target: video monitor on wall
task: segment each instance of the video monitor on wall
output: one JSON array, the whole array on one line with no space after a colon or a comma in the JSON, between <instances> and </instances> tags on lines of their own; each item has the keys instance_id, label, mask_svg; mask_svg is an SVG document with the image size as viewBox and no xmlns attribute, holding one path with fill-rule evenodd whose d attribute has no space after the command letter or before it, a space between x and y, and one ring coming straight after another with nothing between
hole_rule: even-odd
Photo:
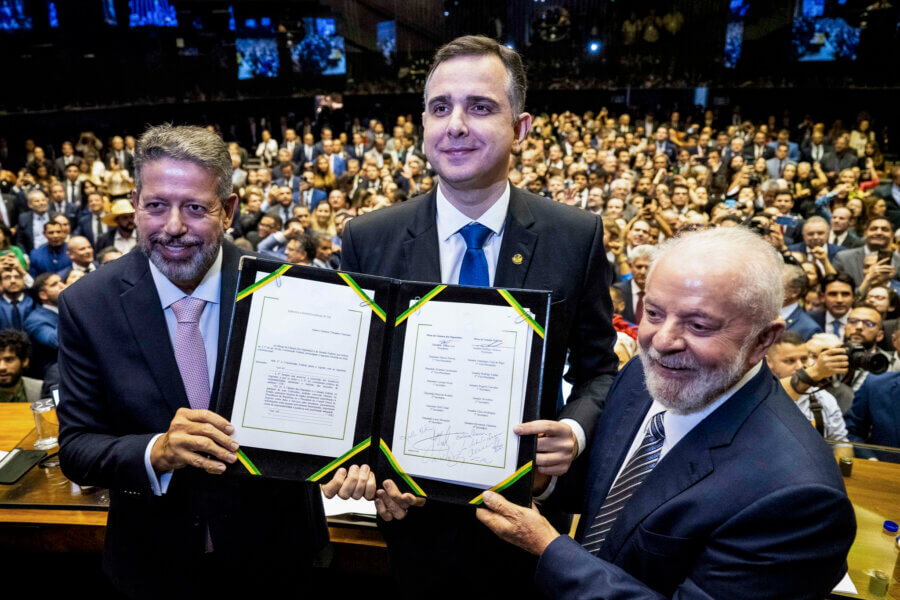
<instances>
[{"instance_id":1,"label":"video monitor on wall","mask_svg":"<svg viewBox=\"0 0 900 600\"><path fill-rule=\"evenodd\" d=\"M393 58L396 51L396 21L386 21L377 23L377 46L380 52L384 57L386 64L391 65L393 62Z\"/></svg>"},{"instance_id":2,"label":"video monitor on wall","mask_svg":"<svg viewBox=\"0 0 900 600\"><path fill-rule=\"evenodd\" d=\"M169 1L165 0L129 0L129 26L133 28L136 27L177 27L178 23L175 9Z\"/></svg>"},{"instance_id":3,"label":"video monitor on wall","mask_svg":"<svg viewBox=\"0 0 900 600\"><path fill-rule=\"evenodd\" d=\"M25 0L0 0L0 31L6 32L10 31L31 30L33 26L32 18L25 13Z\"/></svg>"},{"instance_id":4,"label":"video monitor on wall","mask_svg":"<svg viewBox=\"0 0 900 600\"><path fill-rule=\"evenodd\" d=\"M291 55L293 71L298 74L309 75L346 75L346 56L343 36L337 35L335 18L303 18L305 37L291 48Z\"/></svg>"},{"instance_id":5,"label":"video monitor on wall","mask_svg":"<svg viewBox=\"0 0 900 600\"><path fill-rule=\"evenodd\" d=\"M860 39L860 28L850 25L844 17L845 7L838 3L829 2L825 0L798 0L796 7L792 30L792 44L795 57L798 61L806 62L819 61L849 61L856 60Z\"/></svg>"},{"instance_id":6,"label":"video monitor on wall","mask_svg":"<svg viewBox=\"0 0 900 600\"><path fill-rule=\"evenodd\" d=\"M239 80L246 80L260 78L276 78L279 71L279 58L276 38L270 37L268 38L236 38L237 65L238 69L237 75Z\"/></svg>"}]
</instances>

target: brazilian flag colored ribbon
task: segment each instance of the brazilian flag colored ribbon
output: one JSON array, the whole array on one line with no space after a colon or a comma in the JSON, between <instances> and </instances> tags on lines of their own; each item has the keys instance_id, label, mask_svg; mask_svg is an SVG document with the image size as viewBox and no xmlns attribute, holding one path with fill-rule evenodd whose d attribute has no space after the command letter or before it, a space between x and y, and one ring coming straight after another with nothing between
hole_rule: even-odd
<instances>
[{"instance_id":1,"label":"brazilian flag colored ribbon","mask_svg":"<svg viewBox=\"0 0 900 600\"><path fill-rule=\"evenodd\" d=\"M239 292L235 301L239 301L251 295L256 291L274 281L290 269L292 265L288 264L285 264L280 267L262 279L251 285Z\"/></svg>"},{"instance_id":2,"label":"brazilian flag colored ribbon","mask_svg":"<svg viewBox=\"0 0 900 600\"><path fill-rule=\"evenodd\" d=\"M528 313L508 291L503 289L498 289L499 294L503 297L532 328L541 338L545 338L545 329L531 317Z\"/></svg>"},{"instance_id":3,"label":"brazilian flag colored ribbon","mask_svg":"<svg viewBox=\"0 0 900 600\"><path fill-rule=\"evenodd\" d=\"M396 459L383 439L380 439L379 446L381 450L394 470L407 484L416 494L422 497L426 497L427 496L423 489L400 467Z\"/></svg>"},{"instance_id":4,"label":"brazilian flag colored ribbon","mask_svg":"<svg viewBox=\"0 0 900 600\"><path fill-rule=\"evenodd\" d=\"M423 296L413 305L396 318L395 327L400 325L405 320L413 313L420 309L423 305L432 299L443 290L447 288L447 285L438 285Z\"/></svg>"},{"instance_id":5,"label":"brazilian flag colored ribbon","mask_svg":"<svg viewBox=\"0 0 900 600\"><path fill-rule=\"evenodd\" d=\"M330 462L308 478L307 481L316 482L354 456L367 448L371 445L371 437L364 440L352 448L347 452Z\"/></svg>"},{"instance_id":6,"label":"brazilian flag colored ribbon","mask_svg":"<svg viewBox=\"0 0 900 600\"><path fill-rule=\"evenodd\" d=\"M533 469L533 461L529 461L504 480L489 489L488 491L497 492L501 491L511 486ZM468 503L471 505L479 505L483 503L483 493L477 496Z\"/></svg>"},{"instance_id":7,"label":"brazilian flag colored ribbon","mask_svg":"<svg viewBox=\"0 0 900 600\"><path fill-rule=\"evenodd\" d=\"M373 311L383 322L386 322L386 312L372 300L348 274L340 272L338 274L350 288L354 290L357 294Z\"/></svg>"},{"instance_id":8,"label":"brazilian flag colored ribbon","mask_svg":"<svg viewBox=\"0 0 900 600\"><path fill-rule=\"evenodd\" d=\"M245 454L240 448L236 454L238 459L245 468L253 475L261 475L261 473L257 467L253 463Z\"/></svg>"}]
</instances>

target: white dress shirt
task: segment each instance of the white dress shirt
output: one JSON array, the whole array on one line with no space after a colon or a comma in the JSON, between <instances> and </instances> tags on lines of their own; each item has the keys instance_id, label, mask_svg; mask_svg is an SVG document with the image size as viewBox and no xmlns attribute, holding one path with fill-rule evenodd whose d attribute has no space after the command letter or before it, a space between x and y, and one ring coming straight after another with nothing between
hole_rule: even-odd
<instances>
[{"instance_id":1,"label":"white dress shirt","mask_svg":"<svg viewBox=\"0 0 900 600\"><path fill-rule=\"evenodd\" d=\"M843 342L845 327L846 323L849 312L839 319L835 319L826 309L825 316L825 333L834 333L833 326L834 321L837 320L840 322L839 336Z\"/></svg>"},{"instance_id":2,"label":"white dress shirt","mask_svg":"<svg viewBox=\"0 0 900 600\"><path fill-rule=\"evenodd\" d=\"M127 238L124 237L118 229L114 236L113 246L120 252L125 255L132 250L137 244L137 239L136 232L132 230L131 236Z\"/></svg>"},{"instance_id":3,"label":"white dress shirt","mask_svg":"<svg viewBox=\"0 0 900 600\"><path fill-rule=\"evenodd\" d=\"M204 343L210 387L213 385L218 348L220 305L221 273L223 255L220 247L217 258L191 296L206 301L205 305L198 324ZM177 319L171 305L187 295L167 278L151 261L149 265L152 277L161 302L171 343L174 349ZM158 478L150 462L150 455L153 445L162 434L158 434L151 439L146 448L144 458L145 466L154 495L162 495L167 491L172 472L161 474ZM180 373L172 373L172 377L180 377Z\"/></svg>"},{"instance_id":4,"label":"white dress shirt","mask_svg":"<svg viewBox=\"0 0 900 600\"><path fill-rule=\"evenodd\" d=\"M439 183L437 192L436 209L436 221L439 245L441 276L442 283L458 285L462 263L466 250L466 243L460 231L463 227L473 222L484 225L492 231L484 244L483 248L488 268L489 282L493 285L509 204L510 188L508 182L505 189L499 200L475 221L463 214L446 199Z\"/></svg>"},{"instance_id":5,"label":"white dress shirt","mask_svg":"<svg viewBox=\"0 0 900 600\"><path fill-rule=\"evenodd\" d=\"M822 409L822 416L824 423L824 440L834 442L848 442L848 433L841 411L834 396L828 392L823 390L812 392ZM804 394L795 401L796 405L808 420L815 426L815 416L810 407L810 394ZM838 444L843 447L848 444Z\"/></svg>"},{"instance_id":6,"label":"white dress shirt","mask_svg":"<svg viewBox=\"0 0 900 600\"><path fill-rule=\"evenodd\" d=\"M787 320L794 311L799 305L798 301L791 304L782 308L780 312L780 316L783 320L787 321Z\"/></svg>"},{"instance_id":7,"label":"white dress shirt","mask_svg":"<svg viewBox=\"0 0 900 600\"><path fill-rule=\"evenodd\" d=\"M663 417L663 426L665 437L659 460L662 461L668 452L695 427L736 393L760 371L762 363L761 361L754 366L735 384L715 400L699 411L687 414L679 414L667 409L656 400L653 401L641 425L638 429L629 450L616 475L617 480L633 454L639 448L644 437L650 420L659 412L666 411Z\"/></svg>"},{"instance_id":8,"label":"white dress shirt","mask_svg":"<svg viewBox=\"0 0 900 600\"><path fill-rule=\"evenodd\" d=\"M33 245L35 249L46 244L47 240L43 232L43 228L45 223L49 222L49 211L42 214L33 213L33 223L32 227L33 237Z\"/></svg>"},{"instance_id":9,"label":"white dress shirt","mask_svg":"<svg viewBox=\"0 0 900 600\"><path fill-rule=\"evenodd\" d=\"M475 221L459 211L447 200L438 184L436 204L436 221L438 237L441 273L441 282L447 284L458 284L461 267L466 250L466 243L459 230L470 223L475 222L482 224L493 232L485 242L483 248L488 268L489 280L493 286L504 231L510 196L510 185L508 181L504 192L494 205ZM580 424L572 419L563 419L559 421L570 426L578 443L578 456L586 447L586 435Z\"/></svg>"}]
</instances>

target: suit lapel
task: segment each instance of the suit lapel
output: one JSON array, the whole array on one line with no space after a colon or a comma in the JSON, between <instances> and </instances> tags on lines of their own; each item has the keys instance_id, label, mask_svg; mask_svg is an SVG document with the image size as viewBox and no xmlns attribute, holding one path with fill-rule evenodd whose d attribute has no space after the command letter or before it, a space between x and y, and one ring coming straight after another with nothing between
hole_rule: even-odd
<instances>
[{"instance_id":1,"label":"suit lapel","mask_svg":"<svg viewBox=\"0 0 900 600\"><path fill-rule=\"evenodd\" d=\"M530 229L535 220L528 207L524 193L511 186L508 211L494 279L494 286L506 288L523 288L533 255L538 235Z\"/></svg>"},{"instance_id":2,"label":"suit lapel","mask_svg":"<svg viewBox=\"0 0 900 600\"><path fill-rule=\"evenodd\" d=\"M629 500L610 531L601 549L601 557L614 561L625 542L641 522L657 508L710 474L714 469L710 449L729 445L740 427L753 410L772 393L773 376L764 363L759 373L733 396L702 421L677 443L646 478Z\"/></svg>"},{"instance_id":3,"label":"suit lapel","mask_svg":"<svg viewBox=\"0 0 900 600\"><path fill-rule=\"evenodd\" d=\"M407 269L407 279L414 281L427 282L441 282L440 255L436 223L436 187L419 202L418 209L414 218L408 229L411 238L403 243L403 254Z\"/></svg>"},{"instance_id":4,"label":"suit lapel","mask_svg":"<svg viewBox=\"0 0 900 600\"><path fill-rule=\"evenodd\" d=\"M173 414L179 408L190 407L170 339L159 296L148 265L148 259L137 250L118 260L130 260L131 264L122 279L126 289L120 296L122 307L137 343L153 376Z\"/></svg>"}]
</instances>

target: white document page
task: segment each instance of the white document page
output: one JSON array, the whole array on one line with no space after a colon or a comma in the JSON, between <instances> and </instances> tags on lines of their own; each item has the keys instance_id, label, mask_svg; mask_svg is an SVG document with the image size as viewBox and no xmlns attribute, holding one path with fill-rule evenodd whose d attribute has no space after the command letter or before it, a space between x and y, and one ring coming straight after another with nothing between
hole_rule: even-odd
<instances>
[{"instance_id":1,"label":"white document page","mask_svg":"<svg viewBox=\"0 0 900 600\"><path fill-rule=\"evenodd\" d=\"M521 421L533 331L530 326L512 307L443 302L432 300L408 317L393 440L391 448L401 467L413 477L419 476L488 489L516 471L519 443L512 427Z\"/></svg>"},{"instance_id":2,"label":"white document page","mask_svg":"<svg viewBox=\"0 0 900 600\"><path fill-rule=\"evenodd\" d=\"M350 287L289 277L281 277L255 292L249 316L231 421L236 430L232 437L240 444L252 447L332 457L340 456L352 447L372 311ZM258 273L258 281L268 274ZM374 292L365 290L371 298Z\"/></svg>"}]
</instances>

